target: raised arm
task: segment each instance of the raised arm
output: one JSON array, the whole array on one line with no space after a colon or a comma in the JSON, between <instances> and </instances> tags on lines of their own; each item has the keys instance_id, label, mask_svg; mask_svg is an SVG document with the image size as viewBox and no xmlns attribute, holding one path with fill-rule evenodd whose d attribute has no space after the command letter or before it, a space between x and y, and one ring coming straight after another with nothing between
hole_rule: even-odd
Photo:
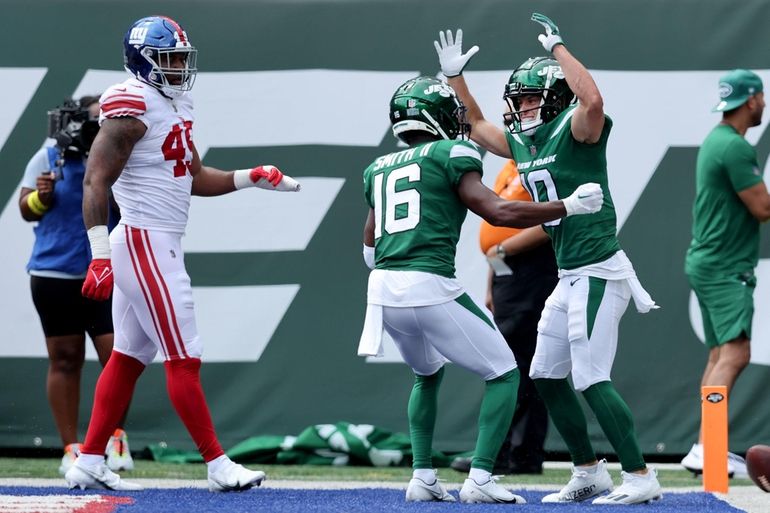
<instances>
[{"instance_id":1,"label":"raised arm","mask_svg":"<svg viewBox=\"0 0 770 513\"><path fill-rule=\"evenodd\" d=\"M551 52L560 65L570 88L574 93L579 101L571 121L571 129L573 137L578 141L591 144L596 142L600 139L605 120L603 108L603 98L593 78L586 68L567 49L563 42L557 26L547 17L538 13L533 13L532 19L544 27L545 33L538 37L546 51Z\"/></svg>"},{"instance_id":2,"label":"raised arm","mask_svg":"<svg viewBox=\"0 0 770 513\"><path fill-rule=\"evenodd\" d=\"M442 72L446 77L449 84L455 91L461 101L467 109L466 113L467 119L471 126L470 138L486 149L502 157L511 158L511 153L503 130L497 125L485 119L479 106L472 95L462 74L464 68L472 56L478 52L478 46L473 46L466 54L462 54L462 30L458 29L455 38L450 30L439 32L439 41L434 41L434 45L438 54Z\"/></svg>"},{"instance_id":3,"label":"raised arm","mask_svg":"<svg viewBox=\"0 0 770 513\"><path fill-rule=\"evenodd\" d=\"M594 183L584 184L578 187L572 195L562 200L545 202L513 201L503 200L481 182L481 175L477 172L467 172L463 176L458 187L458 194L461 200L469 209L495 226L506 226L520 228L524 228L572 215L595 213L600 210L603 200L603 194L599 185Z\"/></svg>"}]
</instances>

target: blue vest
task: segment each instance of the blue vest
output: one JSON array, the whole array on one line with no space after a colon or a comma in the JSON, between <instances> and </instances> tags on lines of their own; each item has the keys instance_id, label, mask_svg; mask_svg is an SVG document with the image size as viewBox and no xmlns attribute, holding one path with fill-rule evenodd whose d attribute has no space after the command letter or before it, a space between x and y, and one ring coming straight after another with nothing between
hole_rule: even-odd
<instances>
[{"instance_id":1,"label":"blue vest","mask_svg":"<svg viewBox=\"0 0 770 513\"><path fill-rule=\"evenodd\" d=\"M52 206L42 217L34 229L35 241L30 259L27 265L27 270L51 270L78 276L85 274L91 259L90 248L82 216L83 182L85 171L85 158L67 158L64 163L60 178L55 183ZM48 149L49 169L55 170L59 152L58 148L52 147ZM117 216L110 212L110 230L115 226Z\"/></svg>"}]
</instances>

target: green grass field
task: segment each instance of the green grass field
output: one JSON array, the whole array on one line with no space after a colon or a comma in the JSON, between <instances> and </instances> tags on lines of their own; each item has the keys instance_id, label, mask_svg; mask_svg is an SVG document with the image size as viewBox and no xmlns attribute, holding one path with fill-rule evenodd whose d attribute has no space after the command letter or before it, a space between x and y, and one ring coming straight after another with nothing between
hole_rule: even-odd
<instances>
[{"instance_id":1,"label":"green grass field","mask_svg":"<svg viewBox=\"0 0 770 513\"><path fill-rule=\"evenodd\" d=\"M249 465L265 471L270 479L283 480L328 481L368 481L407 482L411 475L411 469L404 467L375 468L371 467L340 467L297 465ZM205 467L200 464L178 464L162 463L146 460L135 460L136 470L123 473L125 477L143 478L200 480L205 478ZM0 458L0 478L59 478L58 469L59 459L37 458ZM569 478L569 469L546 469L542 475L529 475L507 476L501 479L501 483L525 485L553 485L557 487L566 483ZM663 487L701 487L701 481L688 472L676 469L658 469L658 477ZM451 482L460 482L465 478L465 474L447 468L440 470L441 478ZM730 481L731 486L752 485L751 481L744 479L734 479ZM611 470L612 475L617 478L618 470Z\"/></svg>"}]
</instances>

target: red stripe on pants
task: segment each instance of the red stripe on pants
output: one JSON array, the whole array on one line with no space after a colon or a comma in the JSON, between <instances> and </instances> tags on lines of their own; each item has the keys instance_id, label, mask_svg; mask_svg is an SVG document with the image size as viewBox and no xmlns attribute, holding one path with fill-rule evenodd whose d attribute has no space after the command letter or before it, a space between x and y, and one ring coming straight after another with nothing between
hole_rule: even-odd
<instances>
[{"instance_id":1,"label":"red stripe on pants","mask_svg":"<svg viewBox=\"0 0 770 513\"><path fill-rule=\"evenodd\" d=\"M147 253L150 259L150 263L154 268L159 279L159 283L170 310L170 318L173 325L172 327L179 343L179 348L184 357L188 357L182 336L178 324L172 300L167 286L164 280L154 254L149 237L149 233L145 230L142 230L143 238L146 244Z\"/></svg>"},{"instance_id":2,"label":"red stripe on pants","mask_svg":"<svg viewBox=\"0 0 770 513\"><path fill-rule=\"evenodd\" d=\"M162 345L165 349L168 359L184 358L188 357L176 322L173 304L162 276L150 248L146 246L145 240L148 236L147 231L130 227L130 236L135 252L132 256L136 261L135 270L138 266L137 279L146 284L149 295L145 294L145 298L148 302L148 306L157 321L156 329Z\"/></svg>"},{"instance_id":3,"label":"red stripe on pants","mask_svg":"<svg viewBox=\"0 0 770 513\"><path fill-rule=\"evenodd\" d=\"M139 269L137 259L130 235L131 229L129 226L125 226L126 242L129 254L136 278L146 302L148 306L149 313L156 333L160 342L161 349L164 355L164 359L169 359L168 351L163 342L163 338L159 326L156 312L155 312L146 287Z\"/></svg>"}]
</instances>

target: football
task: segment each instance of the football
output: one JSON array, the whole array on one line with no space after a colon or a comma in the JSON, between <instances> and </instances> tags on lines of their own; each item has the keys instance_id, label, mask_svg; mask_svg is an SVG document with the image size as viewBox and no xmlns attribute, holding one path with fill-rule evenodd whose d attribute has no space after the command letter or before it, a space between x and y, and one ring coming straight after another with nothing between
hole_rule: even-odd
<instances>
[{"instance_id":1,"label":"football","mask_svg":"<svg viewBox=\"0 0 770 513\"><path fill-rule=\"evenodd\" d=\"M754 445L747 451L746 456L747 471L749 476L759 488L766 492L770 492L770 446L764 445Z\"/></svg>"}]
</instances>

